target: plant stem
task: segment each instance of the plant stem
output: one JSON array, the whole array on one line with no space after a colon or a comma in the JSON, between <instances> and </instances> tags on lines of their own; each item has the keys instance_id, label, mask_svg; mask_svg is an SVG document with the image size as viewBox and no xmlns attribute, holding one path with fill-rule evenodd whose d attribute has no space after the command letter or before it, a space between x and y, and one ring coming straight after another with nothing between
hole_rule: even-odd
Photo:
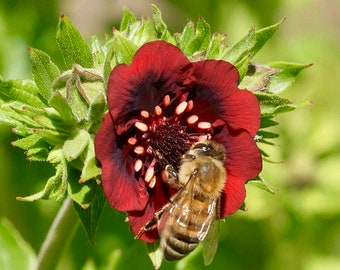
<instances>
[{"instance_id":1,"label":"plant stem","mask_svg":"<svg viewBox=\"0 0 340 270\"><path fill-rule=\"evenodd\" d=\"M65 200L53 222L43 243L38 255L36 270L56 269L64 250L67 248L75 232L79 225L79 220L77 215L73 207L72 201L68 196Z\"/></svg>"}]
</instances>

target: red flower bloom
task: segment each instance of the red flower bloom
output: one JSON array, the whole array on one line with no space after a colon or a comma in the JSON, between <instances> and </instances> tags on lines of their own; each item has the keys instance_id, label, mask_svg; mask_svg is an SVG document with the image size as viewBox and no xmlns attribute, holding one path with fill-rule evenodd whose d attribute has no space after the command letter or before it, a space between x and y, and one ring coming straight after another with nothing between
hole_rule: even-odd
<instances>
[{"instance_id":1,"label":"red flower bloom","mask_svg":"<svg viewBox=\"0 0 340 270\"><path fill-rule=\"evenodd\" d=\"M262 159L254 139L260 124L260 108L256 98L250 91L237 89L239 76L235 67L228 62L213 60L200 61L191 63L177 47L162 41L155 41L146 44L137 51L130 65L121 64L115 67L110 76L108 86L108 98L109 110L95 138L95 147L96 155L102 166L102 183L105 194L110 204L117 210L127 212L132 230L135 234L153 217L155 212L168 202L169 198L175 191L164 182L161 174L164 167L155 154L156 150L170 163L177 169L182 156L199 136L205 135L224 145L227 155L225 166L227 173L227 181L221 197L221 218L236 212L245 200L245 182L256 177L262 168ZM159 238L157 230L145 232L140 239L151 242Z\"/></svg>"}]
</instances>

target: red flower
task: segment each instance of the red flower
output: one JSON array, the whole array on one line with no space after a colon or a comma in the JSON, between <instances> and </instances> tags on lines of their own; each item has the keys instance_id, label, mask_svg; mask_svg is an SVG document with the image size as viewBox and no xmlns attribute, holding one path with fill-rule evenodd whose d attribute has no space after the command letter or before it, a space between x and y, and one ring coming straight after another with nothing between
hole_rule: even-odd
<instances>
[{"instance_id":1,"label":"red flower","mask_svg":"<svg viewBox=\"0 0 340 270\"><path fill-rule=\"evenodd\" d=\"M108 86L108 98L109 110L95 138L95 147L96 155L102 166L102 181L104 192L111 206L118 210L127 212L132 231L137 234L147 221L153 218L155 212L168 202L169 198L175 191L163 181L161 173L164 167L155 154L156 150L170 163L177 169L181 157L199 136L205 135L224 145L227 155L225 166L227 173L227 181L221 197L221 218L236 212L245 200L245 182L256 177L262 168L262 159L254 139L260 124L260 108L256 98L250 91L237 89L239 76L235 67L228 62L213 60L200 61L191 63L177 47L163 41L155 41L146 44L137 51L130 65L122 64L115 67L110 76ZM157 230L144 232L141 239L147 242L151 242L159 238Z\"/></svg>"}]
</instances>

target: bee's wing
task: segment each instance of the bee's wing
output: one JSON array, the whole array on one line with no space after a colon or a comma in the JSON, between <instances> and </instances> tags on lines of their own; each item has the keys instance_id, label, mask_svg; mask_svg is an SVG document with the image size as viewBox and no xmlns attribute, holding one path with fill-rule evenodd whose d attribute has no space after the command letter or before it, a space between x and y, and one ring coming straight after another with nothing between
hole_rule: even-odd
<instances>
[{"instance_id":1,"label":"bee's wing","mask_svg":"<svg viewBox=\"0 0 340 270\"><path fill-rule=\"evenodd\" d=\"M213 260L217 250L218 244L218 238L220 223L219 224L220 213L219 209L220 205L219 200L215 200L213 204L213 217L212 215L213 220L211 222L209 230L204 240L202 241L203 251L204 264L207 265L211 264Z\"/></svg>"}]
</instances>

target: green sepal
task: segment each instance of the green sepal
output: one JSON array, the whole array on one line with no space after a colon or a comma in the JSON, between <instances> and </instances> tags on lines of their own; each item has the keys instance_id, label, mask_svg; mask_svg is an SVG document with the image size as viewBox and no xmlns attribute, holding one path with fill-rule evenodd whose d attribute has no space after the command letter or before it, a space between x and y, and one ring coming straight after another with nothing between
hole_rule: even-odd
<instances>
[{"instance_id":1,"label":"green sepal","mask_svg":"<svg viewBox=\"0 0 340 270\"><path fill-rule=\"evenodd\" d=\"M111 67L124 63L125 64L130 64L138 48L136 44L135 44L130 40L125 37L122 33L117 30L114 29L113 32L113 37L114 35L112 47L110 49L114 51L112 60L114 61L111 65Z\"/></svg>"},{"instance_id":2,"label":"green sepal","mask_svg":"<svg viewBox=\"0 0 340 270\"><path fill-rule=\"evenodd\" d=\"M80 174L79 170L74 169L70 169L68 180L68 186L67 190L69 195L73 201L80 205L82 208L87 209L91 204L94 198L96 191L96 187L97 183L93 178L91 181L87 181L82 183L79 182L80 178Z\"/></svg>"},{"instance_id":3,"label":"green sepal","mask_svg":"<svg viewBox=\"0 0 340 270\"><path fill-rule=\"evenodd\" d=\"M98 167L97 161L95 155L93 138L89 140L89 143L87 147L84 152L84 156L85 156L80 177L79 182L82 183L98 176L101 174L101 168Z\"/></svg>"},{"instance_id":4,"label":"green sepal","mask_svg":"<svg viewBox=\"0 0 340 270\"><path fill-rule=\"evenodd\" d=\"M63 144L62 150L63 154L68 162L72 161L79 157L88 145L90 140L90 136L87 131L83 130L79 130L78 134L72 138L65 141L64 146Z\"/></svg>"},{"instance_id":5,"label":"green sepal","mask_svg":"<svg viewBox=\"0 0 340 270\"><path fill-rule=\"evenodd\" d=\"M0 98L5 102L17 101L18 102L40 108L44 106L44 104L38 95L40 91L33 81L29 80L11 80L5 81L0 79Z\"/></svg>"},{"instance_id":6,"label":"green sepal","mask_svg":"<svg viewBox=\"0 0 340 270\"><path fill-rule=\"evenodd\" d=\"M149 258L150 258L154 267L154 269L159 269L162 263L163 259L163 252L160 246L160 241L158 240L152 243L146 243L146 246Z\"/></svg>"},{"instance_id":7,"label":"green sepal","mask_svg":"<svg viewBox=\"0 0 340 270\"><path fill-rule=\"evenodd\" d=\"M226 49L227 49L227 44L226 46L225 42L227 35L225 34L218 33L214 33L211 38L209 45L207 49L206 55L205 59L217 59L217 60L221 59L221 56Z\"/></svg>"},{"instance_id":8,"label":"green sepal","mask_svg":"<svg viewBox=\"0 0 340 270\"><path fill-rule=\"evenodd\" d=\"M247 35L234 45L222 55L222 59L235 64L242 59L248 55L249 55L250 59L254 57L255 55L263 46L273 35L277 30L283 22L285 20L281 20L280 22L271 26L255 31L255 27L251 28Z\"/></svg>"},{"instance_id":9,"label":"green sepal","mask_svg":"<svg viewBox=\"0 0 340 270\"><path fill-rule=\"evenodd\" d=\"M78 30L67 16L61 15L59 19L59 23L57 29L56 39L62 55L64 59L65 64L68 69L71 69L74 64L78 64L85 68L89 68L93 67L93 60L91 51L89 47L83 38Z\"/></svg>"},{"instance_id":10,"label":"green sepal","mask_svg":"<svg viewBox=\"0 0 340 270\"><path fill-rule=\"evenodd\" d=\"M143 19L139 22L137 22L131 25L131 28L129 29L129 33L128 37L132 40L137 47L141 47L144 44L148 42L152 41L156 39L154 26L151 20L147 20Z\"/></svg>"},{"instance_id":11,"label":"green sepal","mask_svg":"<svg viewBox=\"0 0 340 270\"><path fill-rule=\"evenodd\" d=\"M24 201L28 201L30 202L42 199L60 201L64 199L66 195L67 186L68 178L68 173L67 166L65 161L60 162L56 167L56 174L48 179L43 190L35 194L29 196L23 197L17 197L17 200Z\"/></svg>"},{"instance_id":12,"label":"green sepal","mask_svg":"<svg viewBox=\"0 0 340 270\"><path fill-rule=\"evenodd\" d=\"M175 40L171 34L168 30L167 26L164 21L163 21L161 12L156 5L151 5L151 6L153 10L153 14L152 19L156 33L158 39L160 39L172 44L175 44Z\"/></svg>"},{"instance_id":13,"label":"green sepal","mask_svg":"<svg viewBox=\"0 0 340 270\"><path fill-rule=\"evenodd\" d=\"M272 194L276 194L278 191L278 189L272 186L267 182L265 181L261 175L258 175L258 177L256 179L248 181L247 183L249 183L259 188Z\"/></svg>"},{"instance_id":14,"label":"green sepal","mask_svg":"<svg viewBox=\"0 0 340 270\"><path fill-rule=\"evenodd\" d=\"M12 141L12 145L18 147L22 149L27 150L26 153L27 158L32 161L46 161L49 152L48 151L50 145L39 135L37 134L32 134L28 136L17 140L13 142Z\"/></svg>"},{"instance_id":15,"label":"green sepal","mask_svg":"<svg viewBox=\"0 0 340 270\"><path fill-rule=\"evenodd\" d=\"M268 66L255 63L250 63L247 68L247 71L241 82L238 86L242 89L246 89L253 92L260 91L267 91L267 89L271 82L271 77L275 74L279 72L279 70L275 68L272 68Z\"/></svg>"},{"instance_id":16,"label":"green sepal","mask_svg":"<svg viewBox=\"0 0 340 270\"><path fill-rule=\"evenodd\" d=\"M276 95L260 92L255 92L255 94L260 104L261 112L261 116L269 116L276 115L280 113L287 112L293 110L299 106L295 104L291 101L287 99L280 97Z\"/></svg>"},{"instance_id":17,"label":"green sepal","mask_svg":"<svg viewBox=\"0 0 340 270\"><path fill-rule=\"evenodd\" d=\"M94 244L95 240L95 235L99 220L103 210L106 200L103 193L102 189L100 185L94 185L93 189L95 193L90 205L90 206L85 209L79 205L80 204L74 202L74 207L89 238L90 242Z\"/></svg>"},{"instance_id":18,"label":"green sepal","mask_svg":"<svg viewBox=\"0 0 340 270\"><path fill-rule=\"evenodd\" d=\"M94 63L94 68L102 69L101 68L105 61L105 54L103 46L101 45L99 40L97 36L92 36L91 42L91 46Z\"/></svg>"},{"instance_id":19,"label":"green sepal","mask_svg":"<svg viewBox=\"0 0 340 270\"><path fill-rule=\"evenodd\" d=\"M279 62L268 63L268 67L279 70L272 77L271 75L270 83L268 88L268 92L275 94L281 93L284 90L292 84L297 76L302 70L311 66L313 64L299 64L297 63Z\"/></svg>"},{"instance_id":20,"label":"green sepal","mask_svg":"<svg viewBox=\"0 0 340 270\"><path fill-rule=\"evenodd\" d=\"M132 23L136 22L137 20L137 19L133 13L131 12L126 8L124 8L123 12L123 16L120 25L120 31L126 31Z\"/></svg>"},{"instance_id":21,"label":"green sepal","mask_svg":"<svg viewBox=\"0 0 340 270\"><path fill-rule=\"evenodd\" d=\"M76 124L77 122L76 118L75 117L69 104L66 99L62 94L57 91L54 91L51 98L49 101L50 106L51 106L59 113L61 117L65 122L66 125L72 126Z\"/></svg>"},{"instance_id":22,"label":"green sepal","mask_svg":"<svg viewBox=\"0 0 340 270\"><path fill-rule=\"evenodd\" d=\"M186 42L182 44L183 48L182 48L185 55L190 56L197 52L201 51L206 52L210 43L211 37L211 33L210 26L203 18L199 18L195 27L195 31L189 40L188 39L189 35L185 36Z\"/></svg>"},{"instance_id":23,"label":"green sepal","mask_svg":"<svg viewBox=\"0 0 340 270\"><path fill-rule=\"evenodd\" d=\"M39 89L39 94L47 101L50 97L52 93L52 85L55 79L60 75L60 71L58 67L53 63L51 59L47 54L37 49L31 48L29 50L30 56L32 63L32 72L34 80Z\"/></svg>"}]
</instances>

